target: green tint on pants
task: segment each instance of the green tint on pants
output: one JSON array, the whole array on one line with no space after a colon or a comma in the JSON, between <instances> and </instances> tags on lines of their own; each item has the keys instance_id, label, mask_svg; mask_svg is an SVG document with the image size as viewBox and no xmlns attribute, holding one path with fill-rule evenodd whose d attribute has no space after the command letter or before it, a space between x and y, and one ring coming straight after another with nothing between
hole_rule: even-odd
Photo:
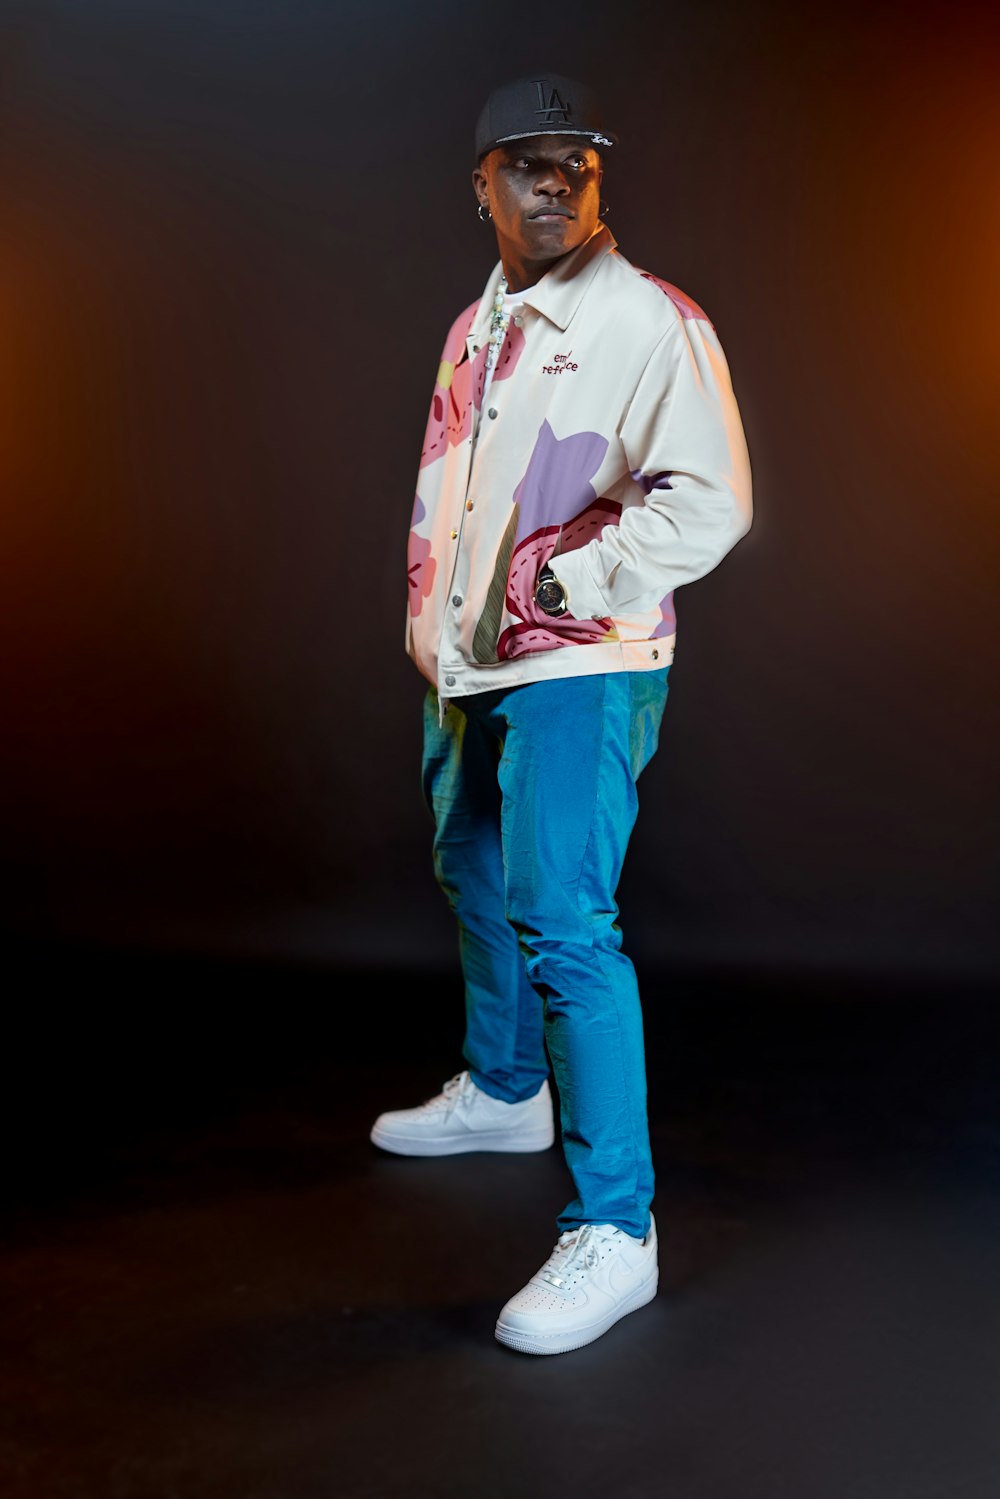
<instances>
[{"instance_id":1,"label":"green tint on pants","mask_svg":"<svg viewBox=\"0 0 1000 1499\"><path fill-rule=\"evenodd\" d=\"M614 1224L637 1238L647 1233L654 1185L646 1109L646 1083L641 1008L634 967L622 950L616 893L637 811L637 778L655 751L667 695L669 668L542 681L453 699L440 724L438 695L432 687L425 699L423 788L435 825L433 848L436 877L457 919L466 1004L465 1058L474 1082L491 1096L513 1103L533 1096L552 1068L558 1090L563 1151L577 1194L556 1220L561 1231L589 1222Z\"/></svg>"}]
</instances>

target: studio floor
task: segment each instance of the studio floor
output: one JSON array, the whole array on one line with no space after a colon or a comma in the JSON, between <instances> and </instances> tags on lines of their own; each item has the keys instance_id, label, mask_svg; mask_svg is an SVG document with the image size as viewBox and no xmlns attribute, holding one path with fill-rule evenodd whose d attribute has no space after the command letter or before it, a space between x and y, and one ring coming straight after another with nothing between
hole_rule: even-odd
<instances>
[{"instance_id":1,"label":"studio floor","mask_svg":"<svg viewBox=\"0 0 1000 1499\"><path fill-rule=\"evenodd\" d=\"M660 1294L588 1348L546 1359L510 1352L492 1337L497 1310L549 1253L570 1187L559 1147L538 1155L405 1159L382 1154L367 1138L375 1114L429 1097L459 1068L461 994L454 974L421 978L47 949L19 953L15 999L8 990L4 1076L4 1188L0 1221L0 1496L10 1499L526 1499L562 1490L584 1499L998 1499L1000 1479L1000 1016L989 985L954 981L724 974L642 974L660 1251Z\"/></svg>"}]
</instances>

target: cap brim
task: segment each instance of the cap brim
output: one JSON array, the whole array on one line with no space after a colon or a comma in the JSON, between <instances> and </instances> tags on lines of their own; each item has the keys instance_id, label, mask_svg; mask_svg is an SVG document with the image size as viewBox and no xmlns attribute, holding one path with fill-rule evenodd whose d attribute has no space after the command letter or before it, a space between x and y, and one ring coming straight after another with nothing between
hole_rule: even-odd
<instances>
[{"instance_id":1,"label":"cap brim","mask_svg":"<svg viewBox=\"0 0 1000 1499\"><path fill-rule=\"evenodd\" d=\"M556 129L533 129L502 136L491 141L479 148L478 154L480 159L498 146L518 140L550 135L567 136L577 136L587 140L596 147L606 148L618 144L618 137L611 132L567 127Z\"/></svg>"}]
</instances>

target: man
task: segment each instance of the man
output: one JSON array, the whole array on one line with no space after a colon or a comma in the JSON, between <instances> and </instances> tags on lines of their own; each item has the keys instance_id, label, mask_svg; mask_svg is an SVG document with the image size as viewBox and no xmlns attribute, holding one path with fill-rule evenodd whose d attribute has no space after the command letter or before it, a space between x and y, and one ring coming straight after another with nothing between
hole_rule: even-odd
<instances>
[{"instance_id":1,"label":"man","mask_svg":"<svg viewBox=\"0 0 1000 1499\"><path fill-rule=\"evenodd\" d=\"M637 808L636 780L656 749L675 637L673 590L710 572L751 525L751 481L746 445L723 351L706 314L675 288L626 260L602 219L603 154L617 145L589 88L563 76L541 73L500 86L488 99L477 122L473 184L483 222L492 222L500 257L481 296L459 315L447 336L431 403L410 534L406 647L427 682L422 783L433 818L435 873L456 917L466 1000L465 1069L425 1104L379 1115L370 1138L383 1149L409 1155L542 1150L554 1142L550 1065L558 1091L561 1142L576 1194L556 1220L560 1236L547 1262L500 1311L494 1335L509 1347L537 1354L561 1353L589 1343L656 1295L658 1269L640 1001L633 965L623 952L615 897Z\"/></svg>"}]
</instances>

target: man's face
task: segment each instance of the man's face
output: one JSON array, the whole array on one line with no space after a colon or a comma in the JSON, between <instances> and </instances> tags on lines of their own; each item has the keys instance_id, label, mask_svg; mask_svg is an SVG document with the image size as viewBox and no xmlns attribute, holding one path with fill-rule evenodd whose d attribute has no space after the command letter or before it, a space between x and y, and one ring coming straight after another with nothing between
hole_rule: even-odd
<instances>
[{"instance_id":1,"label":"man's face","mask_svg":"<svg viewBox=\"0 0 1000 1499\"><path fill-rule=\"evenodd\" d=\"M490 209L502 258L533 264L553 262L590 238L599 224L602 165L598 151L582 137L538 135L499 146L487 154L473 173L473 184L479 201Z\"/></svg>"}]
</instances>

